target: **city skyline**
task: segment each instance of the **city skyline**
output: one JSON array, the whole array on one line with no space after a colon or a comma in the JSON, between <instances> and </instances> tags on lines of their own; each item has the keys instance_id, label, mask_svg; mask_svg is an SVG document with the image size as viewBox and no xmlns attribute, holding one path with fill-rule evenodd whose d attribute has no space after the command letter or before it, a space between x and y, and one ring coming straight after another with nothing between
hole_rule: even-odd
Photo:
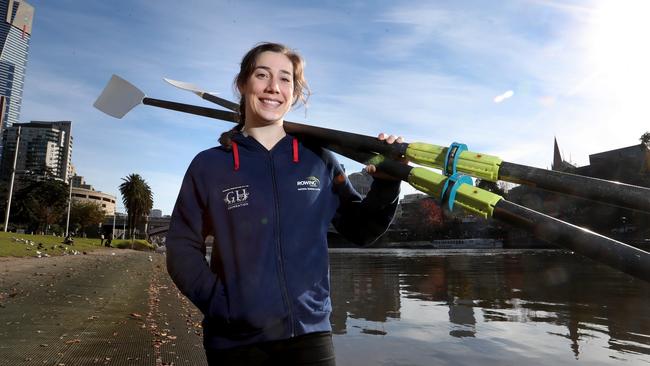
<instances>
[{"instance_id":1,"label":"city skyline","mask_svg":"<svg viewBox=\"0 0 650 366\"><path fill-rule=\"evenodd\" d=\"M225 123L145 106L138 107L122 120L112 119L91 107L112 73L118 74L142 89L148 96L200 105L213 106L162 82L163 77L192 82L233 100L232 81L243 53L259 41L279 41L299 50L307 60L306 74L313 92L308 108L292 112L287 119L371 135L385 132L401 134L409 141L422 141L443 145L456 141L466 143L471 150L496 155L508 161L550 169L553 156L553 136L557 137L563 153L579 166L588 164L588 154L633 145L648 128L643 89L650 81L650 73L646 68L650 55L642 36L650 30L642 16L650 7L641 1L610 2L592 1L557 2L537 0L491 4L473 1L447 3L405 2L294 5L288 1L239 3L196 1L179 8L174 2L117 1L111 4L32 0L35 12L20 122L35 120L72 120L75 142L73 164L99 191L119 196L118 187L123 177L137 172L152 186L155 207L170 215L185 170L196 152L215 146L219 133L232 127ZM360 164L341 158L349 173L360 170ZM414 192L403 185L404 193Z\"/></svg>"}]
</instances>

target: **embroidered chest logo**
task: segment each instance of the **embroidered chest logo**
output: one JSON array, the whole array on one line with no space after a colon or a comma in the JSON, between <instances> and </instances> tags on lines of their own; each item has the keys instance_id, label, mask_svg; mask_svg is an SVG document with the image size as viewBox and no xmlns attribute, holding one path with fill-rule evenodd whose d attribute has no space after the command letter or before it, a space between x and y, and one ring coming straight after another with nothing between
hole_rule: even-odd
<instances>
[{"instance_id":1,"label":"embroidered chest logo","mask_svg":"<svg viewBox=\"0 0 650 366\"><path fill-rule=\"evenodd\" d=\"M298 180L297 183L297 190L300 191L305 191L309 190L314 191L320 191L320 181L317 177L313 176L309 176L303 180Z\"/></svg>"},{"instance_id":2,"label":"embroidered chest logo","mask_svg":"<svg viewBox=\"0 0 650 366\"><path fill-rule=\"evenodd\" d=\"M223 199L226 205L228 210L240 207L247 206L249 202L250 193L249 189L249 185L245 185L236 187L228 188L222 191L223 195Z\"/></svg>"}]
</instances>

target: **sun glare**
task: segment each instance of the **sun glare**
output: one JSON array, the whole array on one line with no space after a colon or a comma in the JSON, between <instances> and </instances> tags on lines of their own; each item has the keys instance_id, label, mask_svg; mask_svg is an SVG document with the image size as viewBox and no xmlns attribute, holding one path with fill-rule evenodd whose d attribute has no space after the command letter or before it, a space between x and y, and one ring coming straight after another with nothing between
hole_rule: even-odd
<instances>
[{"instance_id":1,"label":"sun glare","mask_svg":"<svg viewBox=\"0 0 650 366\"><path fill-rule=\"evenodd\" d=\"M650 22L648 18L650 11L650 1L644 0L623 0L619 1L603 1L594 14L592 21L593 28L590 33L591 63L595 66L597 78L604 84L611 96L629 107L631 103L638 106L639 101L644 106L649 96L650 76L650 41L648 37L650 33Z\"/></svg>"}]
</instances>

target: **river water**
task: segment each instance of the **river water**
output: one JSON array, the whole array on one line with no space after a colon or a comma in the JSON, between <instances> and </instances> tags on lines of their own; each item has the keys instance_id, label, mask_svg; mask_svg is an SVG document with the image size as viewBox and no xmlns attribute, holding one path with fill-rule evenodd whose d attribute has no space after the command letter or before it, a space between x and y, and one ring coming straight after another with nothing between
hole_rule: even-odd
<instances>
[{"instance_id":1,"label":"river water","mask_svg":"<svg viewBox=\"0 0 650 366\"><path fill-rule=\"evenodd\" d=\"M595 365L650 365L650 284L641 281L575 254L559 250L516 251L512 250L464 251L415 250L330 249L332 320L338 365L554 365L574 364Z\"/></svg>"}]
</instances>

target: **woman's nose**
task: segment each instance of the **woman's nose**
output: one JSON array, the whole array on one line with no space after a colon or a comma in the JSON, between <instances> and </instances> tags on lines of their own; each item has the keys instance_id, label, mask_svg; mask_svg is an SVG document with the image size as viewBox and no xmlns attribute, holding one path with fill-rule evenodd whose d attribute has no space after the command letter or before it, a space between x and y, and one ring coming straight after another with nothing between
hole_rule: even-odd
<instances>
[{"instance_id":1,"label":"woman's nose","mask_svg":"<svg viewBox=\"0 0 650 366\"><path fill-rule=\"evenodd\" d=\"M267 92L275 93L276 94L280 92L280 88L279 84L276 80L275 78L270 78L267 84L266 89Z\"/></svg>"}]
</instances>

